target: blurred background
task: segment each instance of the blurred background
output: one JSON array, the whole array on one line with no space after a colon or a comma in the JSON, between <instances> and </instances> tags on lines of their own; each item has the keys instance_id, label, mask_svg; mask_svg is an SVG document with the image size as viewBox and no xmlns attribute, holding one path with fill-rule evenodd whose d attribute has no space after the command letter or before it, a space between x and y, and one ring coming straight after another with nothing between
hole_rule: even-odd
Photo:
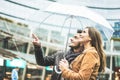
<instances>
[{"instance_id":1,"label":"blurred background","mask_svg":"<svg viewBox=\"0 0 120 80\"><path fill-rule=\"evenodd\" d=\"M32 42L31 33L35 33L39 38L42 44L42 45L44 51L44 55L49 55L53 54L58 50L64 49L66 45L67 40L67 36L71 37L75 34L77 29L82 29L81 25L82 26L97 26L99 27L101 25L96 25L95 23L91 22L86 19L80 18L79 20L73 19L72 25L71 26L70 33L71 34L67 35L70 27L70 20L69 15L50 13L49 11L45 11L49 8L48 7L54 3L56 3L64 5L77 6L77 7L81 6L85 6L91 10L103 16L108 22L112 27L114 30L114 32L110 40L106 40L103 36L104 47L107 57L107 63L106 72L103 74L99 74L99 77L103 80L120 80L120 1L118 0L0 0L0 80L11 80L11 73L12 69L16 67L16 66L20 68L19 73L19 80L50 80L50 78L52 71L52 66L47 66L45 67L37 65L35 59L34 52L34 48Z\"/></svg>"}]
</instances>

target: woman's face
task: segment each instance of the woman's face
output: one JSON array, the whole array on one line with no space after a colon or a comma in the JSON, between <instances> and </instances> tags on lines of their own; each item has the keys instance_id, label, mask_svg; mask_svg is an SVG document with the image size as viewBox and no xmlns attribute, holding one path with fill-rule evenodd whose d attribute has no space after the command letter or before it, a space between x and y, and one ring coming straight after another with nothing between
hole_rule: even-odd
<instances>
[{"instance_id":1,"label":"woman's face","mask_svg":"<svg viewBox=\"0 0 120 80\"><path fill-rule=\"evenodd\" d=\"M89 32L88 28L85 28L80 35L80 40L79 38L80 43L84 43L92 41L91 40L91 39L89 35L89 34L88 30Z\"/></svg>"}]
</instances>

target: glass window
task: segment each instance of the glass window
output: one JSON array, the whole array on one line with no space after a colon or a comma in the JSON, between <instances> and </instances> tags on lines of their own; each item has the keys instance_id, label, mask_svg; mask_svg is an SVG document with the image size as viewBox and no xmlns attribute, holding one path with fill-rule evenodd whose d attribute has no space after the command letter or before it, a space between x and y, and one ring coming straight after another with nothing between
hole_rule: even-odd
<instances>
[{"instance_id":1,"label":"glass window","mask_svg":"<svg viewBox=\"0 0 120 80\"><path fill-rule=\"evenodd\" d=\"M64 44L65 38L65 37L61 35L61 33L56 31L52 31L51 38L50 42L52 43L63 44Z\"/></svg>"},{"instance_id":2,"label":"glass window","mask_svg":"<svg viewBox=\"0 0 120 80\"><path fill-rule=\"evenodd\" d=\"M37 28L32 32L35 33L38 37L39 39L43 41L47 41L48 31L49 30L41 28Z\"/></svg>"}]
</instances>

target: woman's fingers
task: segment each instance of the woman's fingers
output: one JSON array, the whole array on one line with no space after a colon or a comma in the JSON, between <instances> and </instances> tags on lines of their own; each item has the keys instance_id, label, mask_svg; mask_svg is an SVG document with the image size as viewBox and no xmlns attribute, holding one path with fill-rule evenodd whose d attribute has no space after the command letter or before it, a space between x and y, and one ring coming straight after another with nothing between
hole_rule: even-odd
<instances>
[{"instance_id":1,"label":"woman's fingers","mask_svg":"<svg viewBox=\"0 0 120 80\"><path fill-rule=\"evenodd\" d=\"M69 68L69 65L67 60L65 59L61 59L61 61L59 63L60 70L64 69L65 68Z\"/></svg>"}]
</instances>

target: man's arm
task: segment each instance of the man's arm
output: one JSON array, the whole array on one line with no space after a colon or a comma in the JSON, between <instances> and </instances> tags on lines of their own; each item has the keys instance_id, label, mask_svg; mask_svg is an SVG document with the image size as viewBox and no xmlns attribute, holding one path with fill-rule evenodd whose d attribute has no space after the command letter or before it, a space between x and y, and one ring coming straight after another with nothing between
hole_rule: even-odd
<instances>
[{"instance_id":1,"label":"man's arm","mask_svg":"<svg viewBox=\"0 0 120 80\"><path fill-rule=\"evenodd\" d=\"M49 56L44 56L44 55L40 46L35 46L35 56L37 64L43 66L47 66L54 65L55 57L55 55Z\"/></svg>"},{"instance_id":2,"label":"man's arm","mask_svg":"<svg viewBox=\"0 0 120 80\"><path fill-rule=\"evenodd\" d=\"M49 66L54 64L54 60L55 56L54 55L50 56L48 56L44 57L41 47L41 45L40 41L36 35L32 34L33 40L34 38L33 43L35 51L35 56L37 64L43 66Z\"/></svg>"}]
</instances>

